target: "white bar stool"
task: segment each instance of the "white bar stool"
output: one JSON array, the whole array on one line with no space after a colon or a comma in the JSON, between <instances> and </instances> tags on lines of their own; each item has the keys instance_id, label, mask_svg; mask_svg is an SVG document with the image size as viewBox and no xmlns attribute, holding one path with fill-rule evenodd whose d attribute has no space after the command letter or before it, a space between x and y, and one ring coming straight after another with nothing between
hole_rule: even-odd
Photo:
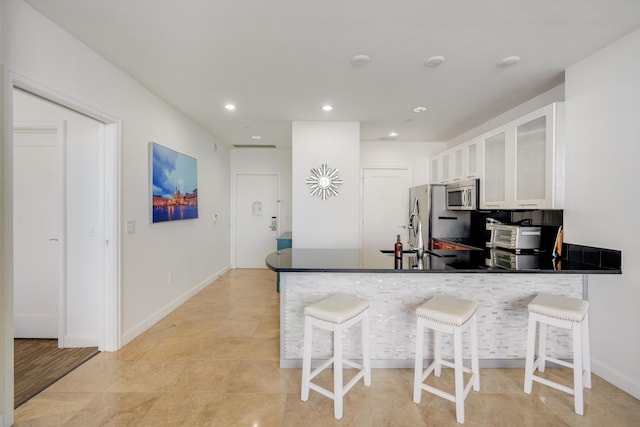
<instances>
[{"instance_id":1,"label":"white bar stool","mask_svg":"<svg viewBox=\"0 0 640 427\"><path fill-rule=\"evenodd\" d=\"M307 401L309 396L309 390L312 389L329 398L334 400L334 415L336 419L341 419L343 415L343 396L363 377L365 386L371 386L371 376L369 342L368 301L354 296L342 294L336 294L304 307L305 319L301 397L302 401ZM333 332L334 348L332 357L325 361L311 373L312 334L313 326ZM343 350L342 337L345 330L360 321L362 322L362 350L363 360L361 365L349 360L343 360ZM332 392L311 382L314 378L333 363L334 377L334 391ZM347 384L343 386L343 364L360 370Z\"/></svg>"},{"instance_id":2,"label":"white bar stool","mask_svg":"<svg viewBox=\"0 0 640 427\"><path fill-rule=\"evenodd\" d=\"M588 315L588 302L580 299L551 295L539 294L528 304L529 317L524 389L525 393L530 394L532 390L532 382L536 381L567 393L574 395L574 406L576 414L583 415L583 387L591 388L591 376L589 342ZM551 357L546 355L546 325L550 325L571 330L573 337L573 363ZM534 375L536 369L544 373L546 360L573 369L573 389L553 381ZM535 352L536 330L537 323L539 323L538 350L538 358L535 360Z\"/></svg>"},{"instance_id":3,"label":"white bar stool","mask_svg":"<svg viewBox=\"0 0 640 427\"><path fill-rule=\"evenodd\" d=\"M478 306L476 302L440 295L436 295L426 302L416 310L417 320L417 331L414 380L414 394L413 401L419 404L421 400L422 390L424 390L456 403L456 418L458 423L464 423L464 401L472 386L475 391L480 390L476 314ZM455 369L455 395L450 394L424 383L433 371L438 378L441 373L441 365ZM423 373L422 371L424 354L424 337L425 327L434 330L434 360ZM440 332L452 333L454 342L454 363L442 359L439 338ZM471 369L463 366L462 330L466 327L470 329ZM471 373L471 377L465 387L463 373Z\"/></svg>"}]
</instances>

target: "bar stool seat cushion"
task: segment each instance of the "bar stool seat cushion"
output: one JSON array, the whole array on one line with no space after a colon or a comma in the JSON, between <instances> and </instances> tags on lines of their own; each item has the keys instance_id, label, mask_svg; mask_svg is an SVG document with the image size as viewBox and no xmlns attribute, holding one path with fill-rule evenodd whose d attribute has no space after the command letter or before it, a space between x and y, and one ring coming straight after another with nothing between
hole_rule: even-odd
<instances>
[{"instance_id":1,"label":"bar stool seat cushion","mask_svg":"<svg viewBox=\"0 0 640 427\"><path fill-rule=\"evenodd\" d=\"M539 294L528 304L528 311L553 318L575 322L581 322L587 313L588 309L588 302L584 300L555 295Z\"/></svg>"},{"instance_id":2,"label":"bar stool seat cushion","mask_svg":"<svg viewBox=\"0 0 640 427\"><path fill-rule=\"evenodd\" d=\"M461 326L477 311L478 305L476 302L452 297L445 295L436 295L427 301L416 310L416 315L433 321L455 326Z\"/></svg>"},{"instance_id":3,"label":"bar stool seat cushion","mask_svg":"<svg viewBox=\"0 0 640 427\"><path fill-rule=\"evenodd\" d=\"M304 314L321 320L339 324L351 319L365 310L369 307L369 301L351 295L341 294L335 294L312 304L305 306L304 310Z\"/></svg>"}]
</instances>

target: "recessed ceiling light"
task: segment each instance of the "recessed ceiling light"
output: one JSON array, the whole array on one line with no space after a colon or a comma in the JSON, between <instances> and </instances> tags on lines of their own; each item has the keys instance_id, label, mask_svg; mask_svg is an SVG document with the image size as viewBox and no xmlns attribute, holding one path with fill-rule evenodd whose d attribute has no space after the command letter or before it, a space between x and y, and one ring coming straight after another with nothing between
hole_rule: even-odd
<instances>
[{"instance_id":1,"label":"recessed ceiling light","mask_svg":"<svg viewBox=\"0 0 640 427\"><path fill-rule=\"evenodd\" d=\"M518 56L509 56L500 60L497 64L498 67L506 67L514 65L519 62L521 58Z\"/></svg>"},{"instance_id":2,"label":"recessed ceiling light","mask_svg":"<svg viewBox=\"0 0 640 427\"><path fill-rule=\"evenodd\" d=\"M225 105L225 109L231 111L232 111L236 109L236 106L232 104L229 103Z\"/></svg>"},{"instance_id":3,"label":"recessed ceiling light","mask_svg":"<svg viewBox=\"0 0 640 427\"><path fill-rule=\"evenodd\" d=\"M325 105L321 108L325 111L328 112L333 110L333 107L332 106L327 104L328 105Z\"/></svg>"},{"instance_id":4,"label":"recessed ceiling light","mask_svg":"<svg viewBox=\"0 0 640 427\"><path fill-rule=\"evenodd\" d=\"M432 68L432 67L436 67L440 65L445 61L445 57L441 56L437 55L439 56L433 56L428 58L425 62L425 66Z\"/></svg>"},{"instance_id":5,"label":"recessed ceiling light","mask_svg":"<svg viewBox=\"0 0 640 427\"><path fill-rule=\"evenodd\" d=\"M388 135L388 136L393 138L398 136L399 134L396 132L390 132Z\"/></svg>"},{"instance_id":6,"label":"recessed ceiling light","mask_svg":"<svg viewBox=\"0 0 640 427\"><path fill-rule=\"evenodd\" d=\"M361 55L356 55L352 57L351 62L354 66L359 66L359 67L367 65L370 61L370 57L367 55L359 54Z\"/></svg>"},{"instance_id":7,"label":"recessed ceiling light","mask_svg":"<svg viewBox=\"0 0 640 427\"><path fill-rule=\"evenodd\" d=\"M428 109L427 108L423 106L420 106L413 108L413 112L418 113L424 112Z\"/></svg>"},{"instance_id":8,"label":"recessed ceiling light","mask_svg":"<svg viewBox=\"0 0 640 427\"><path fill-rule=\"evenodd\" d=\"M250 137L255 140L259 140L263 138L259 135L254 135Z\"/></svg>"}]
</instances>

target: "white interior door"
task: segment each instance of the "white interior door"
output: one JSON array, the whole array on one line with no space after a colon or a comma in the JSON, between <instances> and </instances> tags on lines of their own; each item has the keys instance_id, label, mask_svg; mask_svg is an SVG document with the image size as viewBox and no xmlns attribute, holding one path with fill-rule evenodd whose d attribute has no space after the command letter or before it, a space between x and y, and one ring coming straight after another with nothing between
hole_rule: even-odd
<instances>
[{"instance_id":1,"label":"white interior door","mask_svg":"<svg viewBox=\"0 0 640 427\"><path fill-rule=\"evenodd\" d=\"M60 150L59 127L26 127L14 128L13 216L14 220L14 337L19 338L58 338L59 312L58 306L62 266L61 200L62 194L60 177L62 172Z\"/></svg>"},{"instance_id":2,"label":"white interior door","mask_svg":"<svg viewBox=\"0 0 640 427\"><path fill-rule=\"evenodd\" d=\"M265 268L265 257L277 249L276 240L278 236L278 176L274 174L237 174L236 179L236 204L235 209L236 225L235 264L236 268Z\"/></svg>"},{"instance_id":3,"label":"white interior door","mask_svg":"<svg viewBox=\"0 0 640 427\"><path fill-rule=\"evenodd\" d=\"M410 174L408 169L390 169L366 168L363 172L363 253L365 257L371 252L378 252L382 249L393 249L398 233L404 243L408 240L407 228L409 213L409 198Z\"/></svg>"}]
</instances>

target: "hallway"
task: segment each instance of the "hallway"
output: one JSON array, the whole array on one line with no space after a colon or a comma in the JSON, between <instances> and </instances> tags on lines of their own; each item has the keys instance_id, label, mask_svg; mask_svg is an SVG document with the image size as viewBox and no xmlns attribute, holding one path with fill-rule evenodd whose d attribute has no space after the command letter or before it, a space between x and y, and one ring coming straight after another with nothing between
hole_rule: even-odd
<instances>
[{"instance_id":1,"label":"hallway","mask_svg":"<svg viewBox=\"0 0 640 427\"><path fill-rule=\"evenodd\" d=\"M282 426L457 426L454 403L425 395L420 406L412 402L413 371L409 369L373 369L370 389L358 383L345 399L344 419L334 420L332 401L312 391L308 402L300 401L300 369L279 369L279 299L275 289L275 273L268 270L231 270L118 352L99 354L16 410L16 426ZM572 396L535 384L532 396L523 393L523 369L481 369L481 392L471 392L466 403L466 426L542 425L547 426L607 425L635 426L640 418L640 401L593 375L593 389L585 391L585 417L574 414ZM566 369L548 369L547 374L570 382L570 375ZM441 381L453 384L449 370L444 370ZM330 376L323 374L320 380L330 384Z\"/></svg>"}]
</instances>

